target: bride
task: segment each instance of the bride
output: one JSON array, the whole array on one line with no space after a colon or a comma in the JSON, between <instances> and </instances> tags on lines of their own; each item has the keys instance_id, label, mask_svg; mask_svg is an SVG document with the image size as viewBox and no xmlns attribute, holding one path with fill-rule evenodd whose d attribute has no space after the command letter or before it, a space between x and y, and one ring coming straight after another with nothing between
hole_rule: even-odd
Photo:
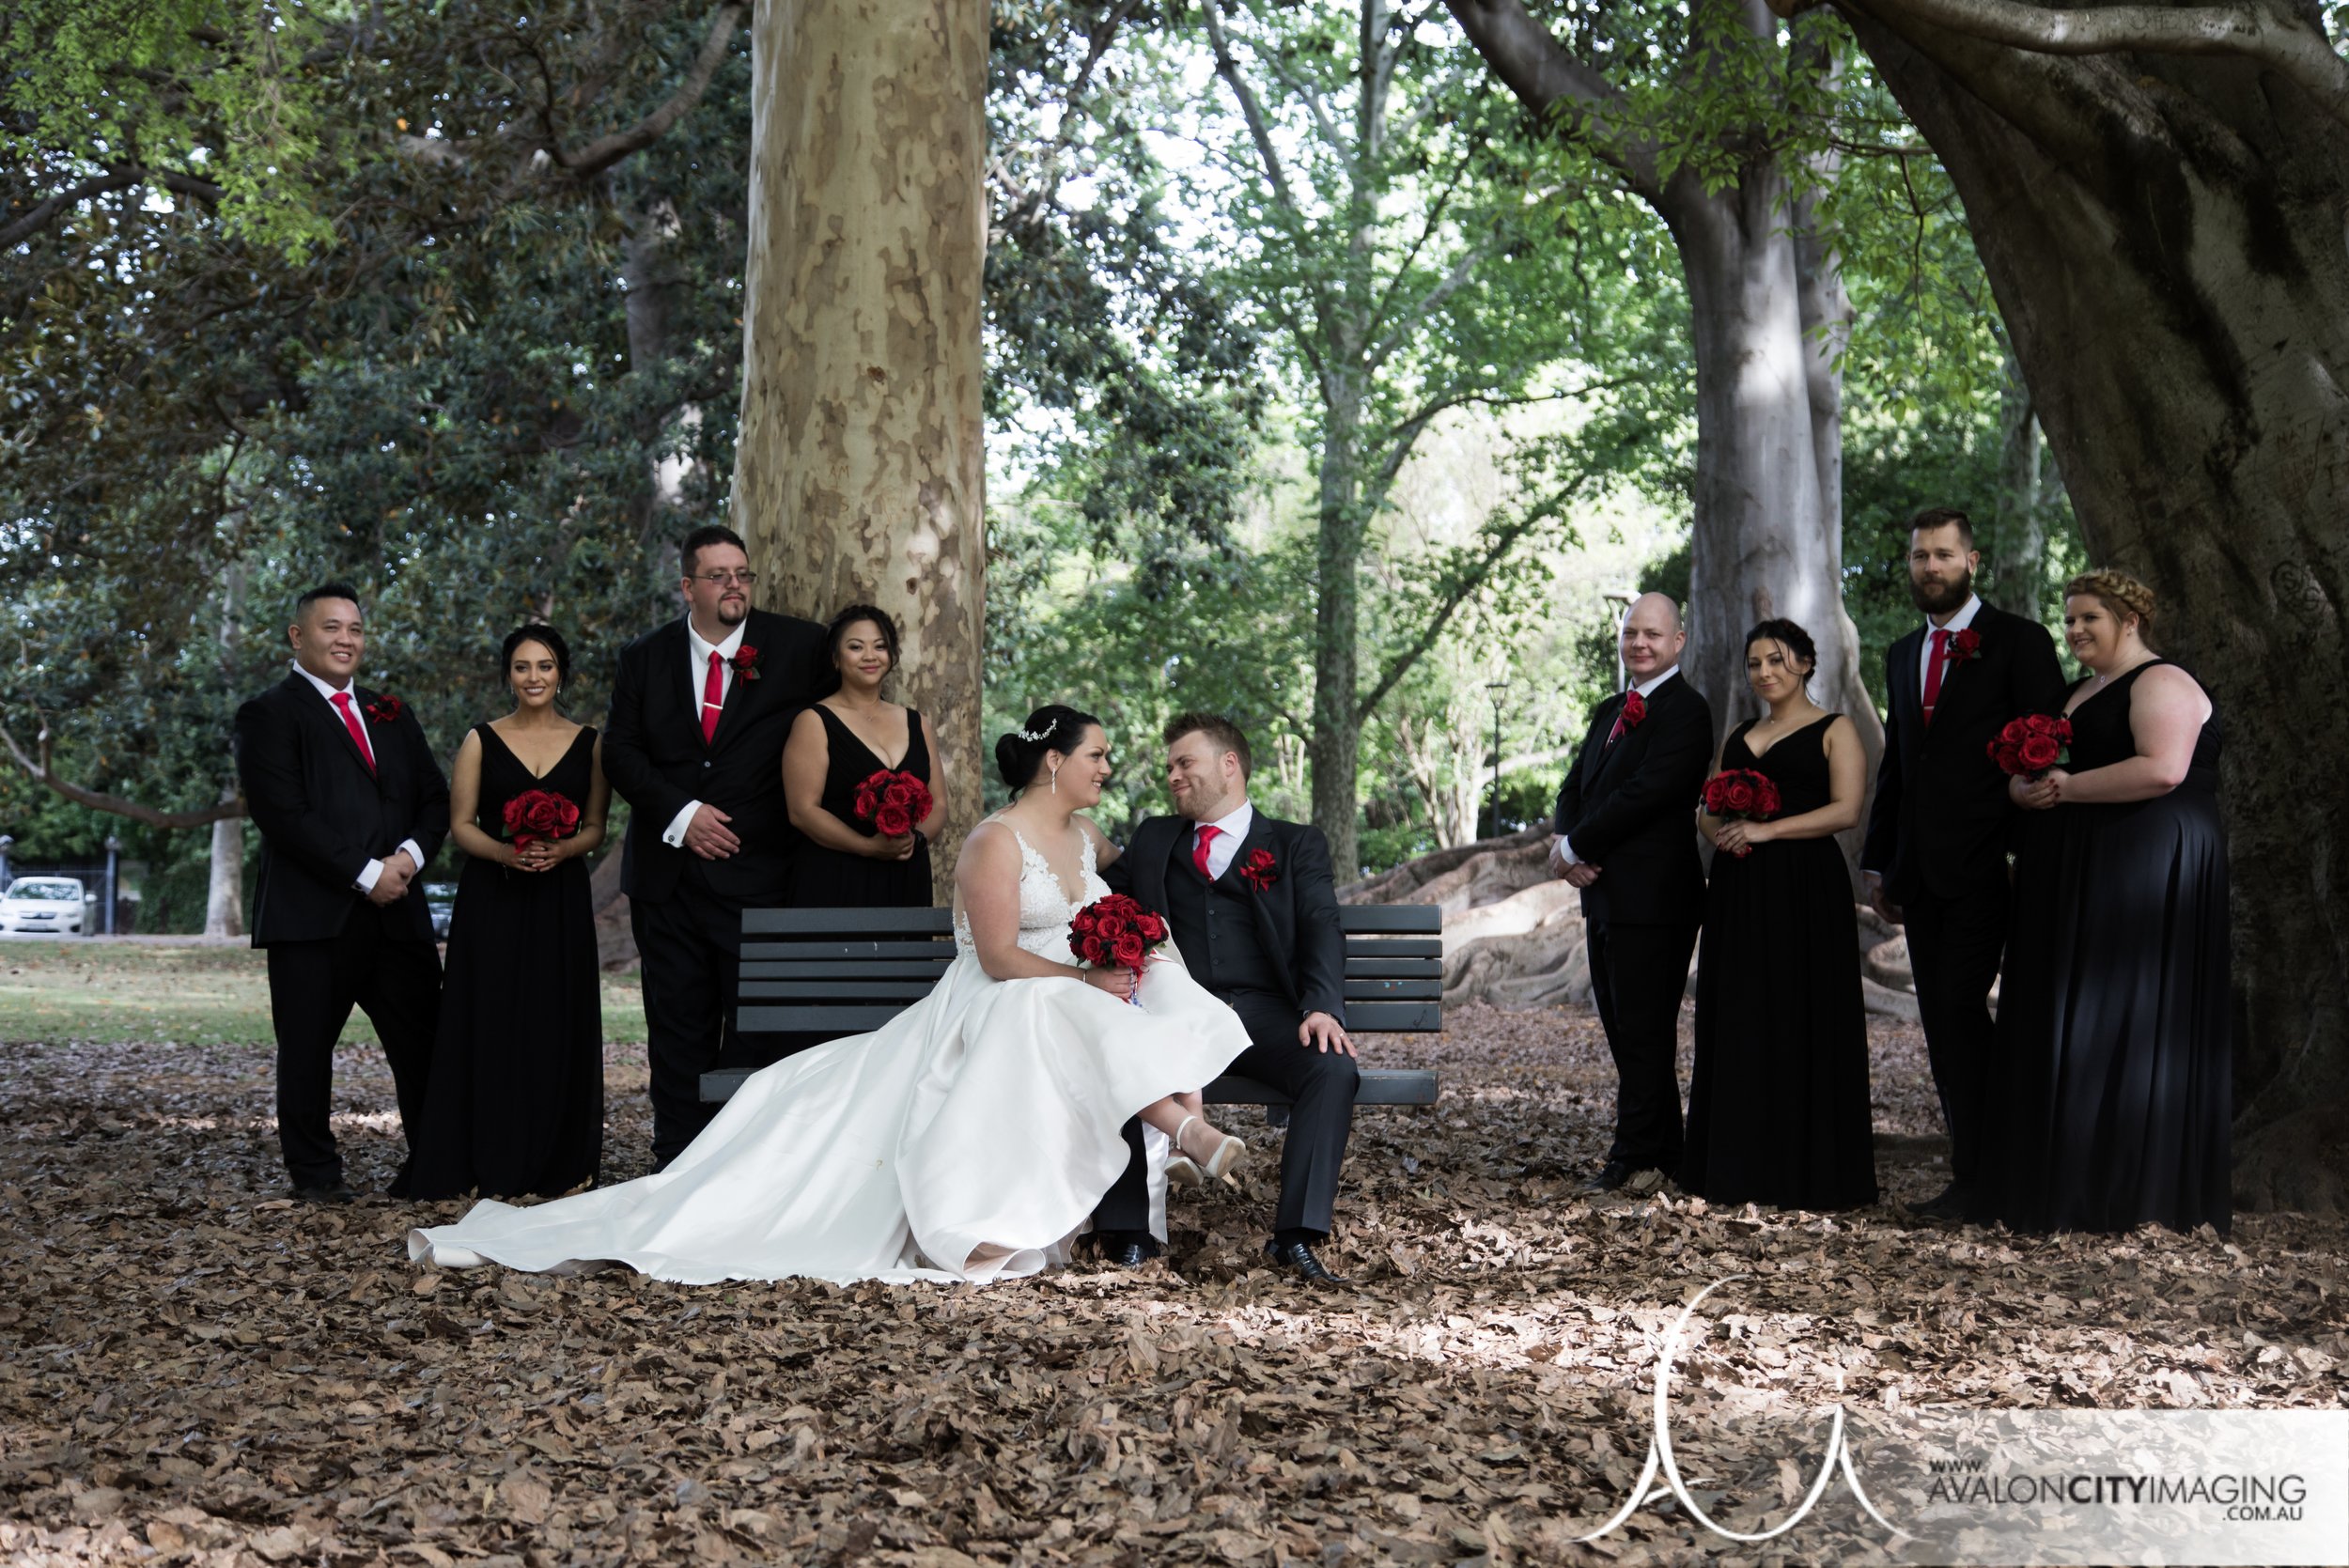
<instances>
[{"instance_id":1,"label":"bride","mask_svg":"<svg viewBox=\"0 0 2349 1568\"><path fill-rule=\"evenodd\" d=\"M1201 1119L1191 1088L1214 1078L1250 1044L1237 1015L1193 982L1179 961L1155 957L1143 974L1077 967L1066 941L1072 914L1110 892L1098 873L1118 852L1080 811L1097 804L1110 771L1107 737L1092 716L1054 704L997 742L996 760L1015 802L973 829L956 867L956 958L930 994L877 1032L829 1042L755 1073L692 1144L661 1173L526 1208L483 1200L458 1224L411 1232L411 1258L460 1268L491 1261L533 1272L569 1272L610 1262L677 1282L775 1279L991 1281L1066 1261L1068 1244L1129 1159L1121 1127L1136 1113L1212 1176L1229 1172L1246 1147Z\"/></svg>"}]
</instances>

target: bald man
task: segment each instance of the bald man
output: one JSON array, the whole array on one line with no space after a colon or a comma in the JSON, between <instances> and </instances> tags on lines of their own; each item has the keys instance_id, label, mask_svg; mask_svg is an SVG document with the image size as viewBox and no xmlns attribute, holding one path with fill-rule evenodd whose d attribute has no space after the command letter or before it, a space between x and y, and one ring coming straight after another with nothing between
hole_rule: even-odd
<instances>
[{"instance_id":1,"label":"bald man","mask_svg":"<svg viewBox=\"0 0 2349 1568\"><path fill-rule=\"evenodd\" d=\"M1710 764L1714 735L1710 705L1680 675L1678 660L1687 639L1678 605L1666 595L1650 593L1634 601L1620 631L1620 646L1630 691L1599 705L1559 792L1549 868L1581 892L1594 997L1619 1073L1617 1120L1606 1165L1586 1186L1593 1190L1653 1191L1673 1173L1681 1156L1683 1125L1676 1060L1678 1013L1703 911L1705 891L1693 813Z\"/></svg>"}]
</instances>

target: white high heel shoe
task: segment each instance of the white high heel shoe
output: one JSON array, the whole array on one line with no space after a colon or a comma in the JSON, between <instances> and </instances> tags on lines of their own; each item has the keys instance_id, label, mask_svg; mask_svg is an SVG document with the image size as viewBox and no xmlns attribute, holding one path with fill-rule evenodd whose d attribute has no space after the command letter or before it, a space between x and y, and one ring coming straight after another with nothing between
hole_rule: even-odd
<instances>
[{"instance_id":1,"label":"white high heel shoe","mask_svg":"<svg viewBox=\"0 0 2349 1568\"><path fill-rule=\"evenodd\" d=\"M1201 1181L1226 1179L1245 1161L1249 1151L1244 1140L1233 1135L1219 1134L1221 1141L1202 1161L1183 1149L1184 1138L1191 1125L1209 1126L1197 1116L1186 1116L1177 1128L1173 1141L1175 1151L1190 1163ZM1169 1172L1170 1180L1175 1179L1174 1163L1170 1158Z\"/></svg>"}]
</instances>

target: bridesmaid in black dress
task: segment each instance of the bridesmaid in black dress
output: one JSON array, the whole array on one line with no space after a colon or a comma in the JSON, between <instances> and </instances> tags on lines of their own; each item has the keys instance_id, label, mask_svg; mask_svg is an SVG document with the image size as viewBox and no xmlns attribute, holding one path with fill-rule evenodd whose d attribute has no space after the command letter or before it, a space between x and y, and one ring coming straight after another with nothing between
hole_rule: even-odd
<instances>
[{"instance_id":1,"label":"bridesmaid in black dress","mask_svg":"<svg viewBox=\"0 0 2349 1568\"><path fill-rule=\"evenodd\" d=\"M830 625L832 657L840 675L839 691L802 712L796 720L783 755L783 782L791 822L806 838L795 853L786 885L786 905L800 908L924 907L933 902L929 844L946 819L933 729L923 714L881 698L880 688L898 663L899 635L894 620L876 607L856 604L842 612ZM927 783L934 806L910 832L885 837L856 815L857 785L882 769L910 773Z\"/></svg>"},{"instance_id":2,"label":"bridesmaid in black dress","mask_svg":"<svg viewBox=\"0 0 2349 1568\"><path fill-rule=\"evenodd\" d=\"M528 625L504 640L504 667L517 704L511 715L474 726L459 747L451 779L451 835L468 854L451 920L439 1029L418 1146L394 1194L414 1199L558 1195L596 1179L603 1131L603 1074L598 953L585 858L602 843L609 799L597 732L561 716L554 705L570 665L567 644L552 628ZM505 817L506 802L535 790L558 795L579 811L575 831L516 846Z\"/></svg>"},{"instance_id":3,"label":"bridesmaid in black dress","mask_svg":"<svg viewBox=\"0 0 2349 1568\"><path fill-rule=\"evenodd\" d=\"M1853 889L1844 858L1833 836L1859 824L1866 784L1865 751L1850 720L1817 707L1804 691L1817 657L1811 638L1792 621L1773 618L1757 625L1747 638L1747 678L1769 712L1737 729L1724 745L1715 769L1758 771L1776 784L1781 808L1769 821L1720 820L1700 811L1699 828L1715 845L1701 947L1694 1015L1694 1063L1680 1186L1716 1203L1824 1210L1862 1206L1876 1201L1869 1067Z\"/></svg>"},{"instance_id":4,"label":"bridesmaid in black dress","mask_svg":"<svg viewBox=\"0 0 2349 1568\"><path fill-rule=\"evenodd\" d=\"M1994 1130L1999 1183L1994 1216L2018 1230L2122 1232L2150 1221L2185 1232L2207 1222L2223 1234L2232 1226L2229 860L2217 795L2220 737L2210 699L2190 674L2158 658L2143 639L2155 604L2149 587L2118 572L2076 577L2066 587L2066 640L2090 674L2072 688L2065 709L2074 728L2068 762L2035 782L2015 779L2011 792L2019 804L2049 813L2048 828L2017 859L2015 924L2001 994L1995 1071L2003 1112Z\"/></svg>"}]
</instances>

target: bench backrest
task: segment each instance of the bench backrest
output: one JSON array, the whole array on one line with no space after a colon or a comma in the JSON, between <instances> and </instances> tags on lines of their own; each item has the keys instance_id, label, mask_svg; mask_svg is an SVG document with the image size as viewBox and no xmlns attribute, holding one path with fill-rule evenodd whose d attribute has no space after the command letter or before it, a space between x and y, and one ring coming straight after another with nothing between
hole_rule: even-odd
<instances>
[{"instance_id":1,"label":"bench backrest","mask_svg":"<svg viewBox=\"0 0 2349 1568\"><path fill-rule=\"evenodd\" d=\"M793 1032L848 1033L875 1030L930 990L955 955L950 911L941 908L749 909L743 913L739 1028L745 1032ZM1345 995L1349 1030L1364 1032L1429 1032L1441 1031L1441 910L1435 906L1341 906L1340 920L1346 939Z\"/></svg>"}]
</instances>

